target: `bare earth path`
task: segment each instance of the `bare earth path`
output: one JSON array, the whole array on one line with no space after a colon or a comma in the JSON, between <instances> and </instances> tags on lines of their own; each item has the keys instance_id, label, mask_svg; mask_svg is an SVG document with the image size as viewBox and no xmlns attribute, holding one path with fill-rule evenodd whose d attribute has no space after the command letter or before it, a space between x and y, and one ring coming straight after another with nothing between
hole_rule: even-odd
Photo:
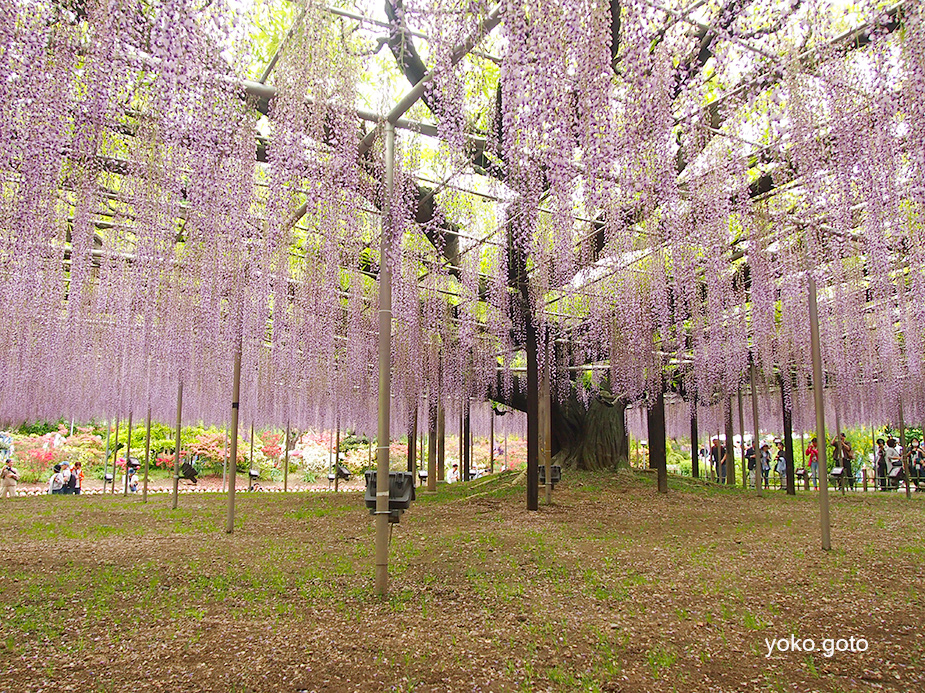
<instances>
[{"instance_id":1,"label":"bare earth path","mask_svg":"<svg viewBox=\"0 0 925 693\"><path fill-rule=\"evenodd\" d=\"M524 490L505 475L471 489L462 484L419 499L394 529L391 546L391 597L381 602L371 595L373 534L360 494L239 494L235 534L224 534L224 497L211 494L185 494L175 512L163 495L142 506L138 497L25 497L2 503L3 541L0 545L0 691L288 691L819 691L925 691L925 497L872 494L833 498L833 552L819 551L816 497L812 493L789 498L778 492L765 499L673 478L671 494L658 498L648 475L571 475L556 489L554 503L533 514L524 511ZM792 636L817 650L768 654L767 641ZM866 640L866 652L824 652L824 645L851 638Z\"/></svg>"}]
</instances>

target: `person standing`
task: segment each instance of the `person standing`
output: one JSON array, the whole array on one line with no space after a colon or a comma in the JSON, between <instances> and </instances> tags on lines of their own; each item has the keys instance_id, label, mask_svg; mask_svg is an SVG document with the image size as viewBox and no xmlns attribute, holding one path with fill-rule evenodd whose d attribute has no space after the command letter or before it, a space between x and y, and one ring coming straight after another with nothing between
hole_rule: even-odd
<instances>
[{"instance_id":1,"label":"person standing","mask_svg":"<svg viewBox=\"0 0 925 693\"><path fill-rule=\"evenodd\" d=\"M16 469L12 467L12 461L7 458L0 473L0 498L16 496L16 488L19 477Z\"/></svg>"},{"instance_id":2,"label":"person standing","mask_svg":"<svg viewBox=\"0 0 925 693\"><path fill-rule=\"evenodd\" d=\"M782 442L779 441L775 441L778 448L776 462L776 471L779 477L780 488L786 491L786 475L787 463L785 449Z\"/></svg>"},{"instance_id":3,"label":"person standing","mask_svg":"<svg viewBox=\"0 0 925 693\"><path fill-rule=\"evenodd\" d=\"M817 438L813 437L805 452L809 460L811 477L814 490L818 490L819 466L819 455Z\"/></svg>"},{"instance_id":4,"label":"person standing","mask_svg":"<svg viewBox=\"0 0 925 693\"><path fill-rule=\"evenodd\" d=\"M711 463L714 469L717 481L722 484L725 483L725 448L721 446L718 438L714 438L711 443L710 456Z\"/></svg>"},{"instance_id":5,"label":"person standing","mask_svg":"<svg viewBox=\"0 0 925 693\"><path fill-rule=\"evenodd\" d=\"M894 469L902 466L902 455L897 442L894 437L888 437L886 445L886 462L888 479L887 488L892 486L895 479L895 488L898 488L899 482L899 472L894 472Z\"/></svg>"},{"instance_id":6,"label":"person standing","mask_svg":"<svg viewBox=\"0 0 925 693\"><path fill-rule=\"evenodd\" d=\"M756 454L754 441L752 441L747 448L745 452L745 458L747 462L747 467L752 483L754 483L756 488L758 488L758 474L756 470Z\"/></svg>"},{"instance_id":7,"label":"person standing","mask_svg":"<svg viewBox=\"0 0 925 693\"><path fill-rule=\"evenodd\" d=\"M59 495L63 493L64 480L62 473L62 468L60 464L56 464L53 469L53 472L49 480L48 489L48 493L54 495Z\"/></svg>"},{"instance_id":8,"label":"person standing","mask_svg":"<svg viewBox=\"0 0 925 693\"><path fill-rule=\"evenodd\" d=\"M875 453L877 481L881 491L886 491L886 486L887 474L888 470L887 453L884 440L881 438L877 438L877 449Z\"/></svg>"},{"instance_id":9,"label":"person standing","mask_svg":"<svg viewBox=\"0 0 925 693\"><path fill-rule=\"evenodd\" d=\"M72 495L76 482L76 478L71 471L69 462L66 461L61 464L61 473L63 481L63 484L61 492L64 495Z\"/></svg>"},{"instance_id":10,"label":"person standing","mask_svg":"<svg viewBox=\"0 0 925 693\"><path fill-rule=\"evenodd\" d=\"M917 491L922 490L923 483L925 485L925 474L922 473L925 471L925 458L917 438L912 438L909 445L908 458L908 465L911 481L915 486Z\"/></svg>"},{"instance_id":11,"label":"person standing","mask_svg":"<svg viewBox=\"0 0 925 693\"><path fill-rule=\"evenodd\" d=\"M771 467L771 457L770 448L768 442L761 445L761 453L760 457L761 463L761 472L765 490L769 488L769 475Z\"/></svg>"},{"instance_id":12,"label":"person standing","mask_svg":"<svg viewBox=\"0 0 925 693\"><path fill-rule=\"evenodd\" d=\"M840 433L840 446L842 462L846 479L851 490L855 490L856 484L856 480L853 469L854 452L850 443L846 438L845 433Z\"/></svg>"},{"instance_id":13,"label":"person standing","mask_svg":"<svg viewBox=\"0 0 925 693\"><path fill-rule=\"evenodd\" d=\"M76 481L76 485L74 488L73 493L76 495L80 495L83 484L84 478L84 474L82 468L82 464L79 460L73 464L75 465L71 473L75 475Z\"/></svg>"}]
</instances>

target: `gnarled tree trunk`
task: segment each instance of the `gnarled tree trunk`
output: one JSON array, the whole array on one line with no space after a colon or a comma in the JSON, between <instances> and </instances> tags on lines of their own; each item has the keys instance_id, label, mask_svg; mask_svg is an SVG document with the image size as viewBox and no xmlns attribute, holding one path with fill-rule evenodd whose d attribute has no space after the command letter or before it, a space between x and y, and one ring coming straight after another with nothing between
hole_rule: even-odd
<instances>
[{"instance_id":1,"label":"gnarled tree trunk","mask_svg":"<svg viewBox=\"0 0 925 693\"><path fill-rule=\"evenodd\" d=\"M617 400L610 406L595 396L587 408L573 393L568 400L560 403L554 396L551 405L551 450L553 462L567 468L593 471L629 467L629 445L625 423L625 401ZM527 412L526 382L516 382L523 379L516 377L511 397L500 397L498 393L503 391L499 377L494 396L494 400L520 411Z\"/></svg>"},{"instance_id":2,"label":"gnarled tree trunk","mask_svg":"<svg viewBox=\"0 0 925 693\"><path fill-rule=\"evenodd\" d=\"M625 404L620 400L610 406L595 397L587 409L576 397L561 403L553 400L551 421L552 437L552 451L555 463L571 468L585 470L603 470L629 466L629 447L625 423Z\"/></svg>"}]
</instances>

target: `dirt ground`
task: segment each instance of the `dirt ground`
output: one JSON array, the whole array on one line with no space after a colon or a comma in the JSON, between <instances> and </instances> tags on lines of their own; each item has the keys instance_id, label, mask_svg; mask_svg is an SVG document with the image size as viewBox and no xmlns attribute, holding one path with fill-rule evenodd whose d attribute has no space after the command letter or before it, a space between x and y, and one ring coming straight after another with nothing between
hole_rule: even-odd
<instances>
[{"instance_id":1,"label":"dirt ground","mask_svg":"<svg viewBox=\"0 0 925 693\"><path fill-rule=\"evenodd\" d=\"M523 488L509 475L441 489L435 497L422 495L392 532L389 599L372 596L373 524L358 493L238 493L235 533L225 534L226 499L216 494L181 495L178 511L161 495L142 505L138 497L25 497L0 503L4 540L0 545L0 691L213 691L220 692L307 691L925 691L925 497L874 494L832 498L832 552L820 550L817 495L752 494L673 477L671 494L657 496L650 475L623 472L605 475L566 474L550 505L527 513ZM787 651L768 652L768 641L786 639ZM799 640L801 652L790 651L791 638Z\"/></svg>"}]
</instances>

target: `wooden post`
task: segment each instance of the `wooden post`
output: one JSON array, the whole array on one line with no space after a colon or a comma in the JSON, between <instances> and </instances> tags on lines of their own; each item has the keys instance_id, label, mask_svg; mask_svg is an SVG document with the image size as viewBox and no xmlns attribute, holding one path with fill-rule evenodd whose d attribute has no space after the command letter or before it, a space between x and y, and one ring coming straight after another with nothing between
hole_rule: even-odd
<instances>
[{"instance_id":1,"label":"wooden post","mask_svg":"<svg viewBox=\"0 0 925 693\"><path fill-rule=\"evenodd\" d=\"M699 464L700 460L699 455L699 437L696 401L692 401L691 405L692 409L690 425L691 429L691 433L692 455L691 459L692 463L692 478L700 478L700 473Z\"/></svg>"},{"instance_id":2,"label":"wooden post","mask_svg":"<svg viewBox=\"0 0 925 693\"><path fill-rule=\"evenodd\" d=\"M664 401L664 393L660 383L654 403L647 410L647 431L649 447L649 467L657 470L658 493L668 494L667 476L667 454Z\"/></svg>"},{"instance_id":3,"label":"wooden post","mask_svg":"<svg viewBox=\"0 0 925 693\"><path fill-rule=\"evenodd\" d=\"M180 469L181 447L181 427L183 382L181 380L178 385L176 428L175 447L174 471L172 505L172 509L176 509L178 504L178 493Z\"/></svg>"},{"instance_id":4,"label":"wooden post","mask_svg":"<svg viewBox=\"0 0 925 693\"><path fill-rule=\"evenodd\" d=\"M781 389L784 433L783 440L786 465L786 491L787 495L795 495L795 479L793 449L793 444L792 411L787 402L784 387L783 379L781 377Z\"/></svg>"}]
</instances>

